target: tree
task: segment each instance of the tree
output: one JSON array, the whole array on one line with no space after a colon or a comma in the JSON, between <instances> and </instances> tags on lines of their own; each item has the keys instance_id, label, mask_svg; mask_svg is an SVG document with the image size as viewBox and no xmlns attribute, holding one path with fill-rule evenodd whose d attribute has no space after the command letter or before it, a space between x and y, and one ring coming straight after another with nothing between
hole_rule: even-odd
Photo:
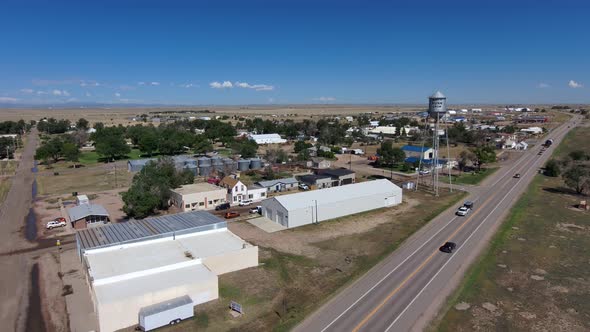
<instances>
[{"instance_id":1,"label":"tree","mask_svg":"<svg viewBox=\"0 0 590 332\"><path fill-rule=\"evenodd\" d=\"M561 171L559 163L554 159L550 159L545 165L544 174L551 177L557 177L560 175Z\"/></svg>"},{"instance_id":2,"label":"tree","mask_svg":"<svg viewBox=\"0 0 590 332\"><path fill-rule=\"evenodd\" d=\"M566 185L571 188L575 190L577 194L581 194L590 189L590 174L588 170L584 166L580 165L575 165L572 167L563 174L563 178Z\"/></svg>"},{"instance_id":3,"label":"tree","mask_svg":"<svg viewBox=\"0 0 590 332\"><path fill-rule=\"evenodd\" d=\"M280 149L269 149L266 151L265 158L266 160L272 163L280 163L288 161L288 155L284 150Z\"/></svg>"},{"instance_id":4,"label":"tree","mask_svg":"<svg viewBox=\"0 0 590 332\"><path fill-rule=\"evenodd\" d=\"M131 186L127 192L122 193L122 198L124 202L123 210L129 217L144 218L154 213L155 209L167 209L169 205L170 193L170 189L178 188L182 185L194 182L194 175L189 170L177 171L171 158L163 158L156 161L150 162L138 173L134 176Z\"/></svg>"},{"instance_id":5,"label":"tree","mask_svg":"<svg viewBox=\"0 0 590 332\"><path fill-rule=\"evenodd\" d=\"M47 161L51 158L53 162L57 162L62 155L63 141L59 137L55 137L50 140L37 149L35 158L39 160Z\"/></svg>"},{"instance_id":6,"label":"tree","mask_svg":"<svg viewBox=\"0 0 590 332\"><path fill-rule=\"evenodd\" d=\"M401 148L395 147L394 148L391 140L387 140L381 143L381 147L376 151L379 156L378 161L380 165L385 165L393 167L396 164L402 163L406 157L404 152Z\"/></svg>"},{"instance_id":7,"label":"tree","mask_svg":"<svg viewBox=\"0 0 590 332\"><path fill-rule=\"evenodd\" d=\"M492 146L486 145L487 146L480 147L473 150L474 155L475 153L478 169L479 170L481 169L482 165L495 162L496 160L496 154L494 149Z\"/></svg>"},{"instance_id":8,"label":"tree","mask_svg":"<svg viewBox=\"0 0 590 332\"><path fill-rule=\"evenodd\" d=\"M464 171L465 167L466 167L468 162L471 161L475 160L476 158L475 154L473 152L466 150L464 150L460 152L458 160L458 166L461 171Z\"/></svg>"},{"instance_id":9,"label":"tree","mask_svg":"<svg viewBox=\"0 0 590 332\"><path fill-rule=\"evenodd\" d=\"M73 143L69 142L64 142L62 146L61 153L63 156L67 161L76 162L78 161L80 155L80 151L77 145Z\"/></svg>"},{"instance_id":10,"label":"tree","mask_svg":"<svg viewBox=\"0 0 590 332\"><path fill-rule=\"evenodd\" d=\"M193 141L193 148L195 153L198 154L203 154L213 150L213 146L208 138L204 135L196 135Z\"/></svg>"},{"instance_id":11,"label":"tree","mask_svg":"<svg viewBox=\"0 0 590 332\"><path fill-rule=\"evenodd\" d=\"M241 140L236 140L232 145L232 149L238 154L240 154L242 158L250 158L255 157L257 153L258 145L255 141L248 139L239 139Z\"/></svg>"},{"instance_id":12,"label":"tree","mask_svg":"<svg viewBox=\"0 0 590 332\"><path fill-rule=\"evenodd\" d=\"M264 175L265 180L272 180L276 179L276 175L271 166L269 166L265 168Z\"/></svg>"},{"instance_id":13,"label":"tree","mask_svg":"<svg viewBox=\"0 0 590 332\"><path fill-rule=\"evenodd\" d=\"M312 147L313 145L309 143L302 141L296 141L294 145L294 152L297 153L301 152L301 151Z\"/></svg>"},{"instance_id":14,"label":"tree","mask_svg":"<svg viewBox=\"0 0 590 332\"><path fill-rule=\"evenodd\" d=\"M88 129L89 122L85 119L84 118L80 118L76 123L76 127L77 129L81 129L85 130Z\"/></svg>"},{"instance_id":15,"label":"tree","mask_svg":"<svg viewBox=\"0 0 590 332\"><path fill-rule=\"evenodd\" d=\"M119 157L127 155L130 151L130 147L126 144L122 129L114 127L104 127L103 129L97 130L97 132L93 134L95 143L95 149L98 154L103 156L110 160L114 160Z\"/></svg>"},{"instance_id":16,"label":"tree","mask_svg":"<svg viewBox=\"0 0 590 332\"><path fill-rule=\"evenodd\" d=\"M159 138L158 134L156 130L152 128L152 129L145 130L140 133L137 141L139 150L143 153L151 157L154 152L158 150Z\"/></svg>"},{"instance_id":17,"label":"tree","mask_svg":"<svg viewBox=\"0 0 590 332\"><path fill-rule=\"evenodd\" d=\"M585 151L581 150L576 150L569 153L569 158L570 156L572 160L577 161L587 160L590 159L590 156L585 153Z\"/></svg>"}]
</instances>

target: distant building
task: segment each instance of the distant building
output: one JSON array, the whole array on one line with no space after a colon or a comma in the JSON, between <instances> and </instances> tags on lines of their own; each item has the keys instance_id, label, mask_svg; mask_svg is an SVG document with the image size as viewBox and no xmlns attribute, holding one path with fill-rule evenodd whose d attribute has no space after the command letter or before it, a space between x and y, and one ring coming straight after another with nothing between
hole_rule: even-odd
<instances>
[{"instance_id":1,"label":"distant building","mask_svg":"<svg viewBox=\"0 0 590 332\"><path fill-rule=\"evenodd\" d=\"M311 157L311 162L309 165L310 168L317 169L326 169L331 167L331 161L324 158L318 157L313 157L312 159Z\"/></svg>"},{"instance_id":2,"label":"distant building","mask_svg":"<svg viewBox=\"0 0 590 332\"><path fill-rule=\"evenodd\" d=\"M392 126L377 126L369 131L369 133L373 134L377 134L385 136L392 136L396 135L397 131L397 128Z\"/></svg>"},{"instance_id":3,"label":"distant building","mask_svg":"<svg viewBox=\"0 0 590 332\"><path fill-rule=\"evenodd\" d=\"M261 145L264 144L277 144L286 143L287 141L288 140L281 138L282 137L278 134L262 134L258 135L254 134L250 134L248 137L252 140Z\"/></svg>"},{"instance_id":4,"label":"distant building","mask_svg":"<svg viewBox=\"0 0 590 332\"><path fill-rule=\"evenodd\" d=\"M256 185L251 185L247 186L247 199L254 201L252 202L257 202L267 198L267 192L268 192L266 187L261 186L254 184Z\"/></svg>"},{"instance_id":5,"label":"distant building","mask_svg":"<svg viewBox=\"0 0 590 332\"><path fill-rule=\"evenodd\" d=\"M526 133L535 135L537 134L541 134L543 133L543 129L540 127L531 127L527 128L521 129L521 132L525 132Z\"/></svg>"},{"instance_id":6,"label":"distant building","mask_svg":"<svg viewBox=\"0 0 590 332\"><path fill-rule=\"evenodd\" d=\"M248 191L247 186L242 183L239 179L234 176L226 176L220 181L219 186L226 188L227 192L227 201L233 204L237 204L243 200L247 199Z\"/></svg>"},{"instance_id":7,"label":"distant building","mask_svg":"<svg viewBox=\"0 0 590 332\"><path fill-rule=\"evenodd\" d=\"M428 147L414 146L410 145L406 145L401 148L404 152L405 153L407 158L414 157L418 158L418 159L422 158L424 160L432 159L433 157L433 149Z\"/></svg>"},{"instance_id":8,"label":"distant building","mask_svg":"<svg viewBox=\"0 0 590 332\"><path fill-rule=\"evenodd\" d=\"M218 205L226 202L227 196L227 189L206 182L200 183L184 185L179 188L173 189L171 191L171 203L182 210L180 211L206 210L213 209Z\"/></svg>"},{"instance_id":9,"label":"distant building","mask_svg":"<svg viewBox=\"0 0 590 332\"><path fill-rule=\"evenodd\" d=\"M528 148L528 143L527 143L523 141L520 142L519 142L515 145L514 149L519 150L527 150Z\"/></svg>"},{"instance_id":10,"label":"distant building","mask_svg":"<svg viewBox=\"0 0 590 332\"><path fill-rule=\"evenodd\" d=\"M321 175L309 174L311 175L307 175L299 176L298 178L301 183L304 183L313 189L320 189L331 188L333 184L333 181L331 176L327 175Z\"/></svg>"}]
</instances>

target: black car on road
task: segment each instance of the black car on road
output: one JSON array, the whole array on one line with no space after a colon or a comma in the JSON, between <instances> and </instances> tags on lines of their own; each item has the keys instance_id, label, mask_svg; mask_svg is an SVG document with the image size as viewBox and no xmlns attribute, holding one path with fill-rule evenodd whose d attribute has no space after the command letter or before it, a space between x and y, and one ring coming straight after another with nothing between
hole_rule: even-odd
<instances>
[{"instance_id":1,"label":"black car on road","mask_svg":"<svg viewBox=\"0 0 590 332\"><path fill-rule=\"evenodd\" d=\"M447 253L452 253L452 251L456 248L456 244L452 242L446 242L446 243L438 249L441 251Z\"/></svg>"}]
</instances>

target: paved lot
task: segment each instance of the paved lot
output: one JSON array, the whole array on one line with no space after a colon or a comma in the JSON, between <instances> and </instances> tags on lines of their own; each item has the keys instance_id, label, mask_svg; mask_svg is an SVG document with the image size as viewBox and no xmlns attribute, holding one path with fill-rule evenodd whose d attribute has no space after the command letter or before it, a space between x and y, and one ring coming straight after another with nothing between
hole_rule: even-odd
<instances>
[{"instance_id":1,"label":"paved lot","mask_svg":"<svg viewBox=\"0 0 590 332\"><path fill-rule=\"evenodd\" d=\"M473 192L467 199L475 202L474 210L465 217L454 216L454 208L447 211L436 218L412 237L398 250L369 272L331 300L297 327L294 331L397 331L422 330L433 317L445 299L459 283L468 266L484 248L486 243L518 197L523 192L538 170L549 157L549 153L537 154L541 147L536 146L498 171L493 176L486 180L480 189ZM568 130L571 121L550 132L550 137L556 141L553 150ZM437 248L447 241L456 242L458 246L453 254L442 253ZM514 173L521 173L521 179L513 178Z\"/></svg>"}]
</instances>

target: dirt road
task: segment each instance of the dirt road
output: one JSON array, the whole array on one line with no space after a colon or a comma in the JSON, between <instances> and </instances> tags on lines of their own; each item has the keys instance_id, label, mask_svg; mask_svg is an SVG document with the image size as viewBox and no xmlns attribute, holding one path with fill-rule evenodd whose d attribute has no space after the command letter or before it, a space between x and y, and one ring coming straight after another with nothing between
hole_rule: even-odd
<instances>
[{"instance_id":1,"label":"dirt road","mask_svg":"<svg viewBox=\"0 0 590 332\"><path fill-rule=\"evenodd\" d=\"M34 247L37 243L30 243L24 237L25 220L31 206L32 199L34 175L32 171L34 155L38 140L37 129L33 129L28 138L15 176L10 189L0 211L0 252L7 252ZM30 286L30 281L29 277L32 264L29 254L4 255L0 256L0 274L1 278L0 289L0 321L5 331L24 331L26 323L28 302L28 294Z\"/></svg>"}]
</instances>

